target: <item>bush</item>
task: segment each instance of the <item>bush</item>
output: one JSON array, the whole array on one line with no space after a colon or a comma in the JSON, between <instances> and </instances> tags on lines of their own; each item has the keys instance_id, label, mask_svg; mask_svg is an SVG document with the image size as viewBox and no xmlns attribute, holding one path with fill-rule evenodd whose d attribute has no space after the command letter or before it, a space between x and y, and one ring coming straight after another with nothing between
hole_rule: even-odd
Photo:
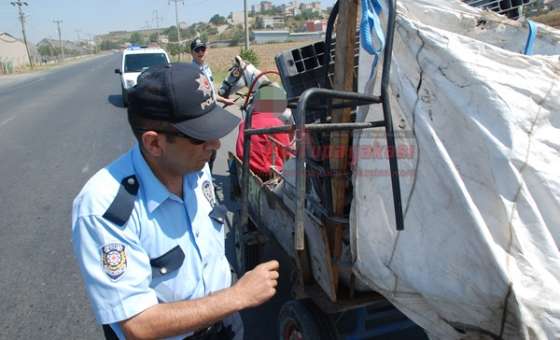
<instances>
[{"instance_id":1,"label":"bush","mask_svg":"<svg viewBox=\"0 0 560 340\"><path fill-rule=\"evenodd\" d=\"M260 63L260 61L256 52L252 49L251 48L247 49L242 48L239 55L243 60L247 61L252 64L256 67L258 67Z\"/></svg>"},{"instance_id":2,"label":"bush","mask_svg":"<svg viewBox=\"0 0 560 340\"><path fill-rule=\"evenodd\" d=\"M169 53L173 56L175 56L185 52L186 50L186 48L182 45L184 44L171 43L167 45L167 49Z\"/></svg>"}]
</instances>

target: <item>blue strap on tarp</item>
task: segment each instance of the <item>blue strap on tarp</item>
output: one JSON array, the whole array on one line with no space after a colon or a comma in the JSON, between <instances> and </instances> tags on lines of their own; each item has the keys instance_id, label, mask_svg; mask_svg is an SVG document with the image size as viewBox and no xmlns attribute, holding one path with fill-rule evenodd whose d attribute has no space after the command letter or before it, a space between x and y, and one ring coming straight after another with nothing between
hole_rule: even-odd
<instances>
[{"instance_id":1,"label":"blue strap on tarp","mask_svg":"<svg viewBox=\"0 0 560 340\"><path fill-rule=\"evenodd\" d=\"M370 54L374 56L374 61L372 67L372 75L379 59L379 55L384 47L385 41L385 37L383 33L379 16L382 11L382 6L379 0L361 0L361 8L362 12L360 26L360 34L361 46ZM374 33L379 43L379 47L376 49L373 37Z\"/></svg>"},{"instance_id":2,"label":"blue strap on tarp","mask_svg":"<svg viewBox=\"0 0 560 340\"><path fill-rule=\"evenodd\" d=\"M538 27L536 25L532 20L527 20L529 28L529 32L526 44L524 50L524 54L527 55L532 55Z\"/></svg>"}]
</instances>

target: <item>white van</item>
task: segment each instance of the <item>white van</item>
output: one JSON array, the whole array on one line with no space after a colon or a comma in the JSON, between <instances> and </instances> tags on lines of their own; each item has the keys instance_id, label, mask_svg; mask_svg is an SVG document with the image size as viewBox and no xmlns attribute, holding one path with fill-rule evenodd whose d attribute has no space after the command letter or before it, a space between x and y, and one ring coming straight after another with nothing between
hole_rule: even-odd
<instances>
[{"instance_id":1,"label":"white van","mask_svg":"<svg viewBox=\"0 0 560 340\"><path fill-rule=\"evenodd\" d=\"M121 65L121 69L115 69L115 73L120 74L121 77L122 98L124 106L128 106L128 90L136 85L137 79L141 72L151 66L170 63L170 59L167 53L162 48L153 48L131 47L123 51Z\"/></svg>"}]
</instances>

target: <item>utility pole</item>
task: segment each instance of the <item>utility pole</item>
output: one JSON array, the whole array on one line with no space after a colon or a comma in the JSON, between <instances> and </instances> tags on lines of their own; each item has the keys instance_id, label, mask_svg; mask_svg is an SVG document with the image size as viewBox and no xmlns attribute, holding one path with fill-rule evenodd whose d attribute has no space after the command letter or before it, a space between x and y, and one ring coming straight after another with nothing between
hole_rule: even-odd
<instances>
[{"instance_id":1,"label":"utility pole","mask_svg":"<svg viewBox=\"0 0 560 340\"><path fill-rule=\"evenodd\" d=\"M59 39L59 47L61 51L61 57L60 61L63 62L65 58L63 40L62 42L61 35L61 25L63 21L61 20L53 20L53 22L57 24L58 35Z\"/></svg>"},{"instance_id":2,"label":"utility pole","mask_svg":"<svg viewBox=\"0 0 560 340\"><path fill-rule=\"evenodd\" d=\"M169 4L174 1L175 5L176 20L177 38L178 42L182 41L181 40L180 31L179 21L178 10L178 3L181 2L184 4L183 0L169 0Z\"/></svg>"},{"instance_id":3,"label":"utility pole","mask_svg":"<svg viewBox=\"0 0 560 340\"><path fill-rule=\"evenodd\" d=\"M248 50L249 48L249 34L248 21L247 4L247 0L244 0L244 16L245 34L245 50Z\"/></svg>"},{"instance_id":4,"label":"utility pole","mask_svg":"<svg viewBox=\"0 0 560 340\"><path fill-rule=\"evenodd\" d=\"M95 54L97 53L96 43L95 42L94 37L92 34L88 33L86 33L86 35L88 38L88 48L90 51L91 52Z\"/></svg>"},{"instance_id":5,"label":"utility pole","mask_svg":"<svg viewBox=\"0 0 560 340\"><path fill-rule=\"evenodd\" d=\"M11 5L15 7L17 6L18 7L19 17L21 23L22 29L23 38L27 53L29 62L31 69L33 69L33 64L28 45L26 36L25 25L25 15L22 9L22 6L28 6L28 3L24 1L18 0L17 1L13 1L12 0Z\"/></svg>"},{"instance_id":6,"label":"utility pole","mask_svg":"<svg viewBox=\"0 0 560 340\"><path fill-rule=\"evenodd\" d=\"M160 24L160 20L163 18L159 16L157 8L156 10L154 10L152 14L153 16L153 20L155 21L155 25L156 29L159 29Z\"/></svg>"},{"instance_id":7,"label":"utility pole","mask_svg":"<svg viewBox=\"0 0 560 340\"><path fill-rule=\"evenodd\" d=\"M179 51L178 55L178 59L181 60L181 40L179 23L178 8L178 2L182 2L184 4L183 0L169 0L169 5L171 1L175 3L176 23L177 35L177 38Z\"/></svg>"},{"instance_id":8,"label":"utility pole","mask_svg":"<svg viewBox=\"0 0 560 340\"><path fill-rule=\"evenodd\" d=\"M160 25L159 25L161 17L159 17L158 10L154 10L152 14L153 16L153 20L155 20L155 24L157 39L157 43L159 43L159 33L160 35L159 28Z\"/></svg>"}]
</instances>

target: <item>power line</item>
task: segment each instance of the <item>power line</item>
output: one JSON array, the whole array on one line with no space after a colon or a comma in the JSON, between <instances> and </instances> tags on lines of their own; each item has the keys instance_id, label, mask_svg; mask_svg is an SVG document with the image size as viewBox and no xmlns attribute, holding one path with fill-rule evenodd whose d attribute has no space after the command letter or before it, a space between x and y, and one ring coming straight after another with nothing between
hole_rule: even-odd
<instances>
[{"instance_id":1,"label":"power line","mask_svg":"<svg viewBox=\"0 0 560 340\"><path fill-rule=\"evenodd\" d=\"M153 20L155 21L155 25L156 29L159 29L160 25L160 22L163 18L159 16L157 8L156 10L154 10L152 14L153 16Z\"/></svg>"},{"instance_id":2,"label":"power line","mask_svg":"<svg viewBox=\"0 0 560 340\"><path fill-rule=\"evenodd\" d=\"M244 0L244 17L245 35L245 50L247 51L249 48L249 38L248 19L247 4L247 0Z\"/></svg>"},{"instance_id":3,"label":"power line","mask_svg":"<svg viewBox=\"0 0 560 340\"><path fill-rule=\"evenodd\" d=\"M18 0L10 2L12 6L16 7L17 6L18 7L19 17L21 24L23 38L27 53L29 62L31 69L33 69L33 64L28 45L27 40L25 28L25 14L23 11L22 6L28 6L28 3L24 1Z\"/></svg>"},{"instance_id":4,"label":"power line","mask_svg":"<svg viewBox=\"0 0 560 340\"><path fill-rule=\"evenodd\" d=\"M181 2L184 6L184 1L182 0L169 0L169 4L171 4L171 2L174 2L175 4L176 24L177 36L178 43L179 42L181 41L180 32L179 20L178 11L178 3Z\"/></svg>"},{"instance_id":5,"label":"power line","mask_svg":"<svg viewBox=\"0 0 560 340\"><path fill-rule=\"evenodd\" d=\"M157 43L159 43L160 33L159 29L160 27L160 19L161 21L162 17L160 17L157 9L156 9L152 12L153 18L154 22L155 20L156 35Z\"/></svg>"},{"instance_id":6,"label":"power line","mask_svg":"<svg viewBox=\"0 0 560 340\"><path fill-rule=\"evenodd\" d=\"M61 58L62 56L61 62L65 60L64 46L63 42L61 38L61 25L63 21L61 20L53 20L53 22L57 24L58 35L59 39L59 45L61 52Z\"/></svg>"}]
</instances>

